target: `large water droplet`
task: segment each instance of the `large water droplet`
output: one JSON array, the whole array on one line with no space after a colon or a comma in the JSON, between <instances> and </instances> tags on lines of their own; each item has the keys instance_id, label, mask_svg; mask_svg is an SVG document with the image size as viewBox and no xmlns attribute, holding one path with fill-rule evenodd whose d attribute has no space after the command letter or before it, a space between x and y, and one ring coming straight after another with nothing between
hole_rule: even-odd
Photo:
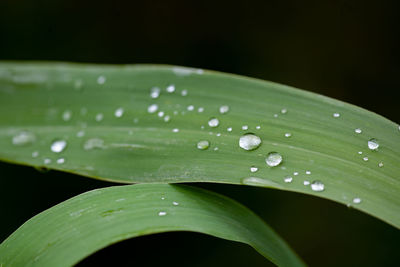
<instances>
[{"instance_id":1,"label":"large water droplet","mask_svg":"<svg viewBox=\"0 0 400 267\"><path fill-rule=\"evenodd\" d=\"M279 153L275 152L270 152L265 160L268 166L273 167L277 166L281 163L283 159L281 155Z\"/></svg>"},{"instance_id":2,"label":"large water droplet","mask_svg":"<svg viewBox=\"0 0 400 267\"><path fill-rule=\"evenodd\" d=\"M218 126L219 124L219 120L216 118L212 118L208 121L208 125L211 127L213 127L213 128Z\"/></svg>"},{"instance_id":3,"label":"large water droplet","mask_svg":"<svg viewBox=\"0 0 400 267\"><path fill-rule=\"evenodd\" d=\"M219 111L221 114L225 114L225 113L229 112L229 106L225 105L224 105L220 107L219 110Z\"/></svg>"},{"instance_id":4,"label":"large water droplet","mask_svg":"<svg viewBox=\"0 0 400 267\"><path fill-rule=\"evenodd\" d=\"M122 116L124 112L124 110L121 106L120 108L116 109L114 113L115 117L119 118L122 117Z\"/></svg>"},{"instance_id":5,"label":"large water droplet","mask_svg":"<svg viewBox=\"0 0 400 267\"><path fill-rule=\"evenodd\" d=\"M253 150L258 148L261 144L261 138L251 133L249 133L240 137L239 141L239 145L242 149L247 150Z\"/></svg>"},{"instance_id":6,"label":"large water droplet","mask_svg":"<svg viewBox=\"0 0 400 267\"><path fill-rule=\"evenodd\" d=\"M377 140L375 139L370 139L368 142L368 148L371 150L377 150L379 148L379 144Z\"/></svg>"},{"instance_id":7,"label":"large water droplet","mask_svg":"<svg viewBox=\"0 0 400 267\"><path fill-rule=\"evenodd\" d=\"M201 150L207 150L205 149L209 148L210 143L208 142L210 141L204 140L200 141L197 143L197 148Z\"/></svg>"},{"instance_id":8,"label":"large water droplet","mask_svg":"<svg viewBox=\"0 0 400 267\"><path fill-rule=\"evenodd\" d=\"M315 182L314 180L311 184L311 188L312 190L317 192L324 191L324 185L321 181L317 180Z\"/></svg>"},{"instance_id":9,"label":"large water droplet","mask_svg":"<svg viewBox=\"0 0 400 267\"><path fill-rule=\"evenodd\" d=\"M150 104L152 105L148 106L148 109L147 109L149 113L155 113L158 109L158 105L156 104Z\"/></svg>"},{"instance_id":10,"label":"large water droplet","mask_svg":"<svg viewBox=\"0 0 400 267\"><path fill-rule=\"evenodd\" d=\"M105 147L104 144L104 140L97 138L91 138L86 141L83 146L84 150L100 149Z\"/></svg>"},{"instance_id":11,"label":"large water droplet","mask_svg":"<svg viewBox=\"0 0 400 267\"><path fill-rule=\"evenodd\" d=\"M65 121L69 121L70 120L72 116L72 112L69 110L65 110L62 115L62 119Z\"/></svg>"},{"instance_id":12,"label":"large water droplet","mask_svg":"<svg viewBox=\"0 0 400 267\"><path fill-rule=\"evenodd\" d=\"M67 142L64 140L55 140L51 145L51 151L55 153L61 153L66 147L67 146Z\"/></svg>"},{"instance_id":13,"label":"large water droplet","mask_svg":"<svg viewBox=\"0 0 400 267\"><path fill-rule=\"evenodd\" d=\"M151 87L150 93L150 97L154 99L158 98L160 95L161 90L160 89L159 87L153 87L152 89Z\"/></svg>"},{"instance_id":14,"label":"large water droplet","mask_svg":"<svg viewBox=\"0 0 400 267\"><path fill-rule=\"evenodd\" d=\"M35 142L36 138L35 134L32 133L27 131L22 131L12 137L12 142L14 145L21 146L30 144L34 142Z\"/></svg>"}]
</instances>

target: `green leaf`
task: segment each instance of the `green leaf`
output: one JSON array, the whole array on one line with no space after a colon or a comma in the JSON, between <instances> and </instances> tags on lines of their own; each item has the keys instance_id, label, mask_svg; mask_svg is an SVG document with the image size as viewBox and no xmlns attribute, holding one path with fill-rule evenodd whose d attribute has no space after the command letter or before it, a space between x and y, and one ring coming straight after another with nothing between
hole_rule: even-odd
<instances>
[{"instance_id":1,"label":"green leaf","mask_svg":"<svg viewBox=\"0 0 400 267\"><path fill-rule=\"evenodd\" d=\"M398 125L376 114L343 102L278 84L237 76L188 68L164 66L113 66L74 64L34 63L1 63L0 68L0 159L11 162L66 171L104 180L129 183L166 182L212 182L238 184L248 184L298 192L329 199L354 207L379 218L396 227L400 227L400 133ZM239 136L249 132L257 134L262 140L261 146L252 152L239 148ZM279 166L269 167L264 160L269 152L279 152L284 160ZM51 152L50 147L54 140L67 140L67 147L60 153ZM324 191L313 191L304 181L312 182L317 180L324 184ZM377 151L370 150L366 143L373 138L377 139L380 145ZM150 98L150 89L158 86L162 91L158 98ZM202 140L210 141L208 149L203 150L197 149L197 143ZM208 120L214 117L219 118L219 124L216 128L209 127ZM150 104L157 104L160 114L147 112ZM221 114L218 109L223 105L229 105L229 112ZM290 183L283 182L286 175L291 175L294 180ZM169 93L165 89L173 83L175 92ZM119 107L124 111L121 117L114 116ZM257 172L250 172L251 166L259 167ZM61 164L56 163L61 157L66 161ZM362 199L359 204L352 201L358 198ZM242 125L247 125L249 130L242 130ZM363 133L356 133L355 128L360 128ZM170 122L163 121L168 114ZM204 108L204 112L198 112L198 108ZM292 137L285 137L285 133L290 133Z\"/></svg>"},{"instance_id":2,"label":"green leaf","mask_svg":"<svg viewBox=\"0 0 400 267\"><path fill-rule=\"evenodd\" d=\"M261 254L279 266L304 266L302 262L282 239L267 225L258 217L245 207L226 197L204 190L182 185L154 184L137 184L139 185L117 186L94 190L72 198L41 213L28 221L18 229L0 245L0 266L70 266L106 246L125 239L156 233L171 231L190 231L203 233L225 239L249 244Z\"/></svg>"}]
</instances>

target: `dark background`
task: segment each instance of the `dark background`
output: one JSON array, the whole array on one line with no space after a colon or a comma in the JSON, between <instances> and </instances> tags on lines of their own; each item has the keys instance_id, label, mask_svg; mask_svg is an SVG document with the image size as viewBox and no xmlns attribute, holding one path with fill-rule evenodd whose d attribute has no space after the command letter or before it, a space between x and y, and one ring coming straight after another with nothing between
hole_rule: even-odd
<instances>
[{"instance_id":1,"label":"dark background","mask_svg":"<svg viewBox=\"0 0 400 267\"><path fill-rule=\"evenodd\" d=\"M305 89L346 101L376 112L396 122L400 122L399 102L400 76L400 12L398 1L347 1L343 0L321 1L246 1L239 3L232 1L135 1L9 0L0 0L0 60L50 60L101 63L161 63L196 67L234 73L282 83ZM400 231L378 220L335 203L299 194L239 186L201 184L201 186L230 196L251 208L277 230L311 266L397 266L400 261L399 251ZM126 266L263 266L269 263L247 246L194 233L168 233L134 239L109 247L82 262L81 266L117 265ZM0 163L0 201L1 205L0 240L4 239L26 220L43 210L70 197L93 188L104 187L112 184L56 172L40 173L30 168Z\"/></svg>"}]
</instances>

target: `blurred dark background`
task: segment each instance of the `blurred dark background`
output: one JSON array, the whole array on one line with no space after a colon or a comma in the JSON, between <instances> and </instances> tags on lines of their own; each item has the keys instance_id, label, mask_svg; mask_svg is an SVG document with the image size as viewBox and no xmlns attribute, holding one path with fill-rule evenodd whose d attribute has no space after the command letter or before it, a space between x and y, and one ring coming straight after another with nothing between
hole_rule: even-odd
<instances>
[{"instance_id":1,"label":"blurred dark background","mask_svg":"<svg viewBox=\"0 0 400 267\"><path fill-rule=\"evenodd\" d=\"M48 60L102 63L158 63L190 66L245 75L287 84L329 96L369 109L399 123L400 55L399 1L348 1L342 0L320 1L249 1L238 3L231 1L140 1L10 0L0 0L0 60ZM399 249L400 231L373 218L335 203L299 194L262 189L223 185L202 184L201 186L230 196L251 208L275 228L311 266L397 266L400 261ZM194 233L168 233L129 240L105 249L82 262L81 266L111 265L116 266L169 266L265 266L269 263L247 246ZM56 172L40 173L30 168L0 163L0 199L2 214L0 222L0 241L4 239L26 220L43 210L70 197L90 189L107 186L112 184Z\"/></svg>"}]
</instances>

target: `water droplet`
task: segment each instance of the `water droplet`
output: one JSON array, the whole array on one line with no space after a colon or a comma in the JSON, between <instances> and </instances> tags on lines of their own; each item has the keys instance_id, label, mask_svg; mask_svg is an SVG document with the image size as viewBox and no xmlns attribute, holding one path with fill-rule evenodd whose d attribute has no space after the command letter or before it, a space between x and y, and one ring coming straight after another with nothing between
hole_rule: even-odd
<instances>
[{"instance_id":1,"label":"water droplet","mask_svg":"<svg viewBox=\"0 0 400 267\"><path fill-rule=\"evenodd\" d=\"M324 191L324 185L321 181L315 180L317 181L313 181L311 184L311 188L312 190L317 192Z\"/></svg>"},{"instance_id":2,"label":"water droplet","mask_svg":"<svg viewBox=\"0 0 400 267\"><path fill-rule=\"evenodd\" d=\"M258 148L261 144L261 138L251 133L249 133L240 137L239 141L239 145L242 149L247 150L254 150Z\"/></svg>"},{"instance_id":3,"label":"water droplet","mask_svg":"<svg viewBox=\"0 0 400 267\"><path fill-rule=\"evenodd\" d=\"M368 148L371 150L377 150L379 148L379 144L377 140L375 139L370 139L368 142Z\"/></svg>"},{"instance_id":4,"label":"water droplet","mask_svg":"<svg viewBox=\"0 0 400 267\"><path fill-rule=\"evenodd\" d=\"M139 119L138 118L134 118L133 121L133 123L137 124L139 121Z\"/></svg>"},{"instance_id":5,"label":"water droplet","mask_svg":"<svg viewBox=\"0 0 400 267\"><path fill-rule=\"evenodd\" d=\"M172 93L175 92L175 85L169 85L166 89L166 90L168 93Z\"/></svg>"},{"instance_id":6,"label":"water droplet","mask_svg":"<svg viewBox=\"0 0 400 267\"><path fill-rule=\"evenodd\" d=\"M158 118L159 116L160 118L164 116L164 112L163 111L159 111L161 112L158 112L157 116L158 114Z\"/></svg>"},{"instance_id":7,"label":"water droplet","mask_svg":"<svg viewBox=\"0 0 400 267\"><path fill-rule=\"evenodd\" d=\"M99 76L97 79L97 83L101 85L105 83L106 81L106 77L104 76Z\"/></svg>"},{"instance_id":8,"label":"water droplet","mask_svg":"<svg viewBox=\"0 0 400 267\"><path fill-rule=\"evenodd\" d=\"M232 127L228 127L227 130L228 132L232 132Z\"/></svg>"},{"instance_id":9,"label":"water droplet","mask_svg":"<svg viewBox=\"0 0 400 267\"><path fill-rule=\"evenodd\" d=\"M247 125L243 125L242 128L242 130L248 130L248 126Z\"/></svg>"},{"instance_id":10,"label":"water droplet","mask_svg":"<svg viewBox=\"0 0 400 267\"><path fill-rule=\"evenodd\" d=\"M307 186L310 185L310 181L306 180L304 182L303 180L303 185Z\"/></svg>"},{"instance_id":11,"label":"water droplet","mask_svg":"<svg viewBox=\"0 0 400 267\"><path fill-rule=\"evenodd\" d=\"M363 160L364 161L368 161L370 159L368 157L364 157Z\"/></svg>"},{"instance_id":12,"label":"water droplet","mask_svg":"<svg viewBox=\"0 0 400 267\"><path fill-rule=\"evenodd\" d=\"M148 107L147 111L148 109L148 113L155 113L158 109L158 105L156 104L152 104Z\"/></svg>"},{"instance_id":13,"label":"water droplet","mask_svg":"<svg viewBox=\"0 0 400 267\"><path fill-rule=\"evenodd\" d=\"M27 131L22 131L12 137L12 142L14 145L21 146L30 144L34 142L35 142L36 138L35 134L32 133Z\"/></svg>"},{"instance_id":14,"label":"water droplet","mask_svg":"<svg viewBox=\"0 0 400 267\"><path fill-rule=\"evenodd\" d=\"M281 109L281 113L284 114L288 113L287 112L287 110L288 109L285 108Z\"/></svg>"},{"instance_id":15,"label":"water droplet","mask_svg":"<svg viewBox=\"0 0 400 267\"><path fill-rule=\"evenodd\" d=\"M32 156L33 158L37 158L39 156L39 152L38 151L34 151L33 153L32 151Z\"/></svg>"},{"instance_id":16,"label":"water droplet","mask_svg":"<svg viewBox=\"0 0 400 267\"><path fill-rule=\"evenodd\" d=\"M261 129L261 126L257 125L259 126L256 126L256 128L257 130Z\"/></svg>"},{"instance_id":17,"label":"water droplet","mask_svg":"<svg viewBox=\"0 0 400 267\"><path fill-rule=\"evenodd\" d=\"M221 133L217 133L216 136L219 137L221 136Z\"/></svg>"},{"instance_id":18,"label":"water droplet","mask_svg":"<svg viewBox=\"0 0 400 267\"><path fill-rule=\"evenodd\" d=\"M158 216L163 216L167 215L167 212L163 211L160 211L158 214Z\"/></svg>"},{"instance_id":19,"label":"water droplet","mask_svg":"<svg viewBox=\"0 0 400 267\"><path fill-rule=\"evenodd\" d=\"M84 82L80 79L76 79L78 80L75 80L74 84L74 88L78 91L80 91L82 87L83 83Z\"/></svg>"},{"instance_id":20,"label":"water droplet","mask_svg":"<svg viewBox=\"0 0 400 267\"><path fill-rule=\"evenodd\" d=\"M175 133L179 132L179 129L178 128L174 128L172 131Z\"/></svg>"},{"instance_id":21,"label":"water droplet","mask_svg":"<svg viewBox=\"0 0 400 267\"><path fill-rule=\"evenodd\" d=\"M213 127L213 128L218 126L219 124L219 120L216 118L212 118L208 121L208 125L211 127Z\"/></svg>"},{"instance_id":22,"label":"water droplet","mask_svg":"<svg viewBox=\"0 0 400 267\"><path fill-rule=\"evenodd\" d=\"M124 110L121 106L120 108L116 109L114 113L115 117L119 118L122 117L122 116L124 112Z\"/></svg>"},{"instance_id":23,"label":"water droplet","mask_svg":"<svg viewBox=\"0 0 400 267\"><path fill-rule=\"evenodd\" d=\"M274 114L273 116L274 118L278 118L278 114Z\"/></svg>"},{"instance_id":24,"label":"water droplet","mask_svg":"<svg viewBox=\"0 0 400 267\"><path fill-rule=\"evenodd\" d=\"M102 113L98 113L95 118L96 121L99 122L103 120L103 116L104 117Z\"/></svg>"},{"instance_id":25,"label":"water droplet","mask_svg":"<svg viewBox=\"0 0 400 267\"><path fill-rule=\"evenodd\" d=\"M64 140L55 140L51 145L51 151L55 153L60 153L66 148L67 144L68 143Z\"/></svg>"},{"instance_id":26,"label":"water droplet","mask_svg":"<svg viewBox=\"0 0 400 267\"><path fill-rule=\"evenodd\" d=\"M47 158L45 158L43 162L45 163L43 164L47 164L46 165L51 163L51 159Z\"/></svg>"},{"instance_id":27,"label":"water droplet","mask_svg":"<svg viewBox=\"0 0 400 267\"><path fill-rule=\"evenodd\" d=\"M340 117L340 114L338 113L333 113L333 117L336 118Z\"/></svg>"},{"instance_id":28,"label":"water droplet","mask_svg":"<svg viewBox=\"0 0 400 267\"><path fill-rule=\"evenodd\" d=\"M65 158L60 158L59 159L58 158L56 162L58 163L56 164L61 164L65 163Z\"/></svg>"},{"instance_id":29,"label":"water droplet","mask_svg":"<svg viewBox=\"0 0 400 267\"><path fill-rule=\"evenodd\" d=\"M65 121L69 121L70 120L72 116L72 112L69 110L65 110L62 115L62 119Z\"/></svg>"},{"instance_id":30,"label":"water droplet","mask_svg":"<svg viewBox=\"0 0 400 267\"><path fill-rule=\"evenodd\" d=\"M305 173L308 175L312 174L311 173L311 171L307 170Z\"/></svg>"},{"instance_id":31,"label":"water droplet","mask_svg":"<svg viewBox=\"0 0 400 267\"><path fill-rule=\"evenodd\" d=\"M187 108L188 111L193 111L194 110L194 106L193 105L189 105Z\"/></svg>"},{"instance_id":32,"label":"water droplet","mask_svg":"<svg viewBox=\"0 0 400 267\"><path fill-rule=\"evenodd\" d=\"M258 167L252 166L251 165L250 170L253 174L254 173L258 171Z\"/></svg>"},{"instance_id":33,"label":"water droplet","mask_svg":"<svg viewBox=\"0 0 400 267\"><path fill-rule=\"evenodd\" d=\"M357 204L361 203L362 200L360 200L362 199L357 197L353 199L353 203Z\"/></svg>"},{"instance_id":34,"label":"water droplet","mask_svg":"<svg viewBox=\"0 0 400 267\"><path fill-rule=\"evenodd\" d=\"M199 113L201 113L205 110L204 109L203 107L199 107L198 110Z\"/></svg>"},{"instance_id":35,"label":"water droplet","mask_svg":"<svg viewBox=\"0 0 400 267\"><path fill-rule=\"evenodd\" d=\"M91 138L86 141L83 146L84 150L100 149L105 147L104 144L104 140L97 138Z\"/></svg>"},{"instance_id":36,"label":"water droplet","mask_svg":"<svg viewBox=\"0 0 400 267\"><path fill-rule=\"evenodd\" d=\"M273 167L277 166L281 163L283 159L281 155L279 153L275 152L270 152L265 160L268 166Z\"/></svg>"},{"instance_id":37,"label":"water droplet","mask_svg":"<svg viewBox=\"0 0 400 267\"><path fill-rule=\"evenodd\" d=\"M294 180L293 179L291 176L286 176L284 179L284 182L286 183L290 183Z\"/></svg>"},{"instance_id":38,"label":"water droplet","mask_svg":"<svg viewBox=\"0 0 400 267\"><path fill-rule=\"evenodd\" d=\"M170 116L168 115L167 114L164 118L165 123L166 122L169 122L170 120Z\"/></svg>"},{"instance_id":39,"label":"water droplet","mask_svg":"<svg viewBox=\"0 0 400 267\"><path fill-rule=\"evenodd\" d=\"M358 134L362 133L362 130L359 128L357 128L353 131L356 131L354 132Z\"/></svg>"},{"instance_id":40,"label":"water droplet","mask_svg":"<svg viewBox=\"0 0 400 267\"><path fill-rule=\"evenodd\" d=\"M218 151L219 149L220 148L216 147L215 146L214 151Z\"/></svg>"},{"instance_id":41,"label":"water droplet","mask_svg":"<svg viewBox=\"0 0 400 267\"><path fill-rule=\"evenodd\" d=\"M165 197L161 197L161 200L165 200Z\"/></svg>"},{"instance_id":42,"label":"water droplet","mask_svg":"<svg viewBox=\"0 0 400 267\"><path fill-rule=\"evenodd\" d=\"M180 204L178 202L174 201L171 203L175 206L178 206Z\"/></svg>"},{"instance_id":43,"label":"water droplet","mask_svg":"<svg viewBox=\"0 0 400 267\"><path fill-rule=\"evenodd\" d=\"M79 138L84 136L85 135L85 131L81 130L77 132L76 136L79 137Z\"/></svg>"},{"instance_id":44,"label":"water droplet","mask_svg":"<svg viewBox=\"0 0 400 267\"><path fill-rule=\"evenodd\" d=\"M384 166L383 162L380 162L378 165L378 167L383 167Z\"/></svg>"},{"instance_id":45,"label":"water droplet","mask_svg":"<svg viewBox=\"0 0 400 267\"><path fill-rule=\"evenodd\" d=\"M296 176L300 173L297 172L294 172L293 175Z\"/></svg>"},{"instance_id":46,"label":"water droplet","mask_svg":"<svg viewBox=\"0 0 400 267\"><path fill-rule=\"evenodd\" d=\"M201 150L206 150L209 146L210 145L209 141L205 140L201 140L203 141L199 141L197 144L197 148Z\"/></svg>"},{"instance_id":47,"label":"water droplet","mask_svg":"<svg viewBox=\"0 0 400 267\"><path fill-rule=\"evenodd\" d=\"M285 133L285 137L289 138L290 137L292 136L291 133Z\"/></svg>"},{"instance_id":48,"label":"water droplet","mask_svg":"<svg viewBox=\"0 0 400 267\"><path fill-rule=\"evenodd\" d=\"M229 106L225 105L221 106L220 105L219 112L222 114L227 114L225 113L229 112Z\"/></svg>"},{"instance_id":49,"label":"water droplet","mask_svg":"<svg viewBox=\"0 0 400 267\"><path fill-rule=\"evenodd\" d=\"M361 155L364 153L361 151L359 151L358 154Z\"/></svg>"},{"instance_id":50,"label":"water droplet","mask_svg":"<svg viewBox=\"0 0 400 267\"><path fill-rule=\"evenodd\" d=\"M161 91L159 87L154 87L150 89L150 97L154 99L158 98L160 95Z\"/></svg>"},{"instance_id":51,"label":"water droplet","mask_svg":"<svg viewBox=\"0 0 400 267\"><path fill-rule=\"evenodd\" d=\"M188 93L188 91L186 90L182 90L181 93L182 96L186 96Z\"/></svg>"}]
</instances>

